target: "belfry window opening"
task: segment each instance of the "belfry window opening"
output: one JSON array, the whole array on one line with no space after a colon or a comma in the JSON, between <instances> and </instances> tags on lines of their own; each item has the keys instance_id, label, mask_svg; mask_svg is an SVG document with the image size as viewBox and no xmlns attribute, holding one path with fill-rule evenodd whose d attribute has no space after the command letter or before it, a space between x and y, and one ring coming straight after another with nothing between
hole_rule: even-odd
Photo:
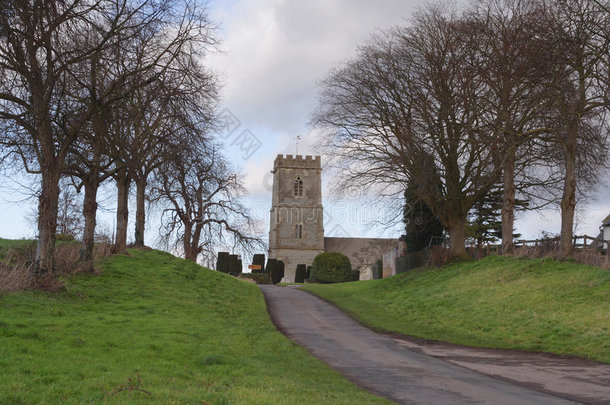
<instances>
[{"instance_id":1,"label":"belfry window opening","mask_svg":"<svg viewBox=\"0 0 610 405\"><path fill-rule=\"evenodd\" d=\"M298 197L302 197L303 195L303 182L300 176L296 178L294 182L294 196Z\"/></svg>"}]
</instances>

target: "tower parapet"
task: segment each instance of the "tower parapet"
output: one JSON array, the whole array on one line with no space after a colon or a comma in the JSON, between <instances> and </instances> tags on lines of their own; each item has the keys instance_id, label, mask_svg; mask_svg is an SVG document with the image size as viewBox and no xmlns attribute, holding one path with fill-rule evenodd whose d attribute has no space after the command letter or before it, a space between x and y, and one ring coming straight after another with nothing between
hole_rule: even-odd
<instances>
[{"instance_id":1,"label":"tower parapet","mask_svg":"<svg viewBox=\"0 0 610 405\"><path fill-rule=\"evenodd\" d=\"M290 154L286 155L278 154L275 159L274 163L274 167L273 174L279 168L311 169L317 169L321 170L321 159L319 155L314 156L308 155L304 156L300 155L295 156Z\"/></svg>"}]
</instances>

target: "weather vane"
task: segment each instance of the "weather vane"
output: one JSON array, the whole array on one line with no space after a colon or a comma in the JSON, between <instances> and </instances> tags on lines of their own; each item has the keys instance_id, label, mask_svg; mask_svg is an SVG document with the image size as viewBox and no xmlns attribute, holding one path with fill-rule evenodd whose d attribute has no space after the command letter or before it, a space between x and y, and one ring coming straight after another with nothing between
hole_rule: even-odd
<instances>
[{"instance_id":1,"label":"weather vane","mask_svg":"<svg viewBox=\"0 0 610 405\"><path fill-rule=\"evenodd\" d=\"M299 135L297 135L295 139L296 139L296 155L298 155L298 149L299 141L301 140L301 136Z\"/></svg>"}]
</instances>

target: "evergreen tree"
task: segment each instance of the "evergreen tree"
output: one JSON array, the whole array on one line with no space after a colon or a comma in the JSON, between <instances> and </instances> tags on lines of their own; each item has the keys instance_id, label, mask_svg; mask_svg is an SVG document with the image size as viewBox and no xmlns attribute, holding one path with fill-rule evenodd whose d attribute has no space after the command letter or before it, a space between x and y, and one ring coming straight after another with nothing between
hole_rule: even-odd
<instances>
[{"instance_id":1,"label":"evergreen tree","mask_svg":"<svg viewBox=\"0 0 610 405\"><path fill-rule=\"evenodd\" d=\"M486 195L474 204L469 216L469 222L467 226L467 233L469 237L475 241L477 248L482 248L484 244L495 243L502 239L502 226L501 213L503 201L503 190L500 188L494 188ZM515 200L515 209L526 208L528 202L521 200ZM522 235L514 233L512 238L517 238Z\"/></svg>"},{"instance_id":2,"label":"evergreen tree","mask_svg":"<svg viewBox=\"0 0 610 405\"><path fill-rule=\"evenodd\" d=\"M415 186L411 183L404 192L405 204L403 212L403 220L405 224L407 252L420 251L429 246L432 238L442 236L444 230L439 220L425 203L415 195Z\"/></svg>"}]
</instances>

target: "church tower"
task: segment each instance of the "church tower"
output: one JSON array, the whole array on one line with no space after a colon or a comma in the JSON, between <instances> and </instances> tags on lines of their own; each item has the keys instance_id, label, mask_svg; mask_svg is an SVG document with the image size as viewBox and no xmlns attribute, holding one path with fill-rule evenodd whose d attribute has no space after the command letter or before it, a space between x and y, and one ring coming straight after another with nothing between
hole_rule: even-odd
<instances>
[{"instance_id":1,"label":"church tower","mask_svg":"<svg viewBox=\"0 0 610 405\"><path fill-rule=\"evenodd\" d=\"M309 156L277 155L272 173L274 174L273 183L272 205L270 214L269 257L285 262L285 278L292 282L295 278L296 266L300 264L311 265L316 255L324 251L323 209L322 204L321 181L321 161L320 156Z\"/></svg>"}]
</instances>

